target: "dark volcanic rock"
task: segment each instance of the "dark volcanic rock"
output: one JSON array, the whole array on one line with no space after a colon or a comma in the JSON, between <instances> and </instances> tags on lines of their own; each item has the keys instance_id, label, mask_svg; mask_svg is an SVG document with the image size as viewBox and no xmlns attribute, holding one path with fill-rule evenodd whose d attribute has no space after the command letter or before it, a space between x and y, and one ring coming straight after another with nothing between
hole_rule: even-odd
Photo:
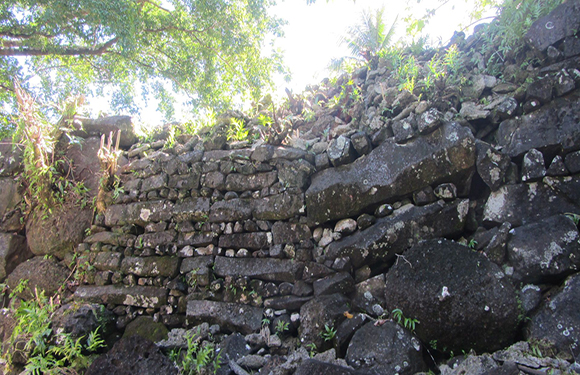
<instances>
[{"instance_id":1,"label":"dark volcanic rock","mask_svg":"<svg viewBox=\"0 0 580 375\"><path fill-rule=\"evenodd\" d=\"M355 333L348 347L346 357L347 363L356 369L360 369L369 374L391 374L410 375L428 369L422 357L421 343L414 335L396 323L390 320L379 326L375 326L373 322L369 322Z\"/></svg>"},{"instance_id":2,"label":"dark volcanic rock","mask_svg":"<svg viewBox=\"0 0 580 375\"><path fill-rule=\"evenodd\" d=\"M216 257L214 270L215 274L221 277L230 276L242 275L267 281L282 281L293 282L296 278L297 273L300 269L300 264L291 260L287 260L264 258L238 258Z\"/></svg>"},{"instance_id":3,"label":"dark volcanic rock","mask_svg":"<svg viewBox=\"0 0 580 375\"><path fill-rule=\"evenodd\" d=\"M580 5L576 2L572 1L563 3L557 7L549 14L535 21L527 32L524 38L531 45L540 51L544 51L551 45L569 36L575 35L580 26Z\"/></svg>"},{"instance_id":4,"label":"dark volcanic rock","mask_svg":"<svg viewBox=\"0 0 580 375\"><path fill-rule=\"evenodd\" d=\"M62 260L67 253L73 253L75 246L83 240L85 230L91 226L93 215L92 209L81 209L73 205L66 204L58 208L53 209L53 212L45 220L43 212L39 209L34 210L26 225L27 242L31 252L36 255L52 255Z\"/></svg>"},{"instance_id":5,"label":"dark volcanic rock","mask_svg":"<svg viewBox=\"0 0 580 375\"><path fill-rule=\"evenodd\" d=\"M333 166L337 167L341 165L348 164L352 162L356 159L355 151L351 143L350 139L342 135L337 138L332 140L328 148L327 152L329 159Z\"/></svg>"},{"instance_id":6,"label":"dark volcanic rock","mask_svg":"<svg viewBox=\"0 0 580 375\"><path fill-rule=\"evenodd\" d=\"M568 212L580 212L580 202L572 203L569 198L556 189L552 189L543 182L536 182L527 184L505 185L498 190L491 193L485 205L484 212L484 222L499 224L509 222L514 226L518 226L540 220L546 217ZM568 181L564 181L560 184L562 190L568 187L576 190L579 183L568 179ZM555 178L551 181L558 181Z\"/></svg>"},{"instance_id":7,"label":"dark volcanic rock","mask_svg":"<svg viewBox=\"0 0 580 375\"><path fill-rule=\"evenodd\" d=\"M394 212L390 216L378 219L376 223L367 229L357 232L350 236L330 244L326 252L327 259L333 259L343 256L347 256L351 259L353 266L357 268L363 265L379 261L390 261L398 254L424 239L446 236L450 236L460 233L463 229L469 206L469 200L459 200L452 203L445 203L441 201L426 206L418 207L411 205L404 206Z\"/></svg>"},{"instance_id":8,"label":"dark volcanic rock","mask_svg":"<svg viewBox=\"0 0 580 375\"><path fill-rule=\"evenodd\" d=\"M535 149L530 149L524 156L522 164L522 182L537 180L542 178L546 175L546 171L544 158L542 153Z\"/></svg>"},{"instance_id":9,"label":"dark volcanic rock","mask_svg":"<svg viewBox=\"0 0 580 375\"><path fill-rule=\"evenodd\" d=\"M227 175L225 186L227 190L241 192L248 190L260 190L263 188L271 186L278 179L277 172L267 172L248 176L241 174L235 173Z\"/></svg>"},{"instance_id":10,"label":"dark volcanic rock","mask_svg":"<svg viewBox=\"0 0 580 375\"><path fill-rule=\"evenodd\" d=\"M314 291L314 295L317 297L321 295L328 294L341 293L347 295L354 290L354 280L351 275L347 272L340 272L325 277L321 279L316 280L313 284Z\"/></svg>"},{"instance_id":11,"label":"dark volcanic rock","mask_svg":"<svg viewBox=\"0 0 580 375\"><path fill-rule=\"evenodd\" d=\"M81 119L78 125L77 121L73 122L73 126L78 129L71 134L80 137L85 137L106 135L108 137L111 132L115 133L120 130L120 147L129 147L135 143L138 139L134 131L130 116L111 116L95 119Z\"/></svg>"},{"instance_id":12,"label":"dark volcanic rock","mask_svg":"<svg viewBox=\"0 0 580 375\"><path fill-rule=\"evenodd\" d=\"M0 281L3 281L5 277L13 271L17 265L21 263L32 256L26 245L26 237L9 233L0 233Z\"/></svg>"},{"instance_id":13,"label":"dark volcanic rock","mask_svg":"<svg viewBox=\"0 0 580 375\"><path fill-rule=\"evenodd\" d=\"M18 295L25 300L31 298L35 290L44 291L46 296L52 296L62 286L69 275L70 271L65 267L59 264L53 259L38 256L18 265L7 277L6 283L13 291L21 280L28 280L28 289Z\"/></svg>"},{"instance_id":14,"label":"dark volcanic rock","mask_svg":"<svg viewBox=\"0 0 580 375\"><path fill-rule=\"evenodd\" d=\"M259 199L253 201L253 217L257 220L286 220L291 218L304 212L304 194L291 194L285 191L283 194L279 194Z\"/></svg>"},{"instance_id":15,"label":"dark volcanic rock","mask_svg":"<svg viewBox=\"0 0 580 375\"><path fill-rule=\"evenodd\" d=\"M210 211L210 200L207 198L190 198L176 203L172 208L172 215L174 219L178 222L189 221L205 221Z\"/></svg>"},{"instance_id":16,"label":"dark volcanic rock","mask_svg":"<svg viewBox=\"0 0 580 375\"><path fill-rule=\"evenodd\" d=\"M244 334L260 331L263 312L262 308L246 305L234 303L218 302L205 300L201 301L192 300L187 302L187 317L195 321L216 323L227 330L240 332Z\"/></svg>"},{"instance_id":17,"label":"dark volcanic rock","mask_svg":"<svg viewBox=\"0 0 580 375\"><path fill-rule=\"evenodd\" d=\"M575 274L567 279L563 289L557 294L552 296L550 300L545 301L538 311L531 318L531 320L526 329L526 336L528 340L533 339L544 339L555 344L556 348L560 351L560 355L571 360L570 352L571 348L575 348L574 352L577 356L578 344L580 340L580 314L579 315L580 307L580 274Z\"/></svg>"},{"instance_id":18,"label":"dark volcanic rock","mask_svg":"<svg viewBox=\"0 0 580 375\"><path fill-rule=\"evenodd\" d=\"M178 374L178 369L171 360L162 353L160 349L153 342L138 335L134 335L120 340L113 347L110 351L97 358L86 371L86 375L100 375L104 374L127 375L139 374L142 375L157 375L161 374L168 375Z\"/></svg>"},{"instance_id":19,"label":"dark volcanic rock","mask_svg":"<svg viewBox=\"0 0 580 375\"><path fill-rule=\"evenodd\" d=\"M213 204L209 215L209 222L226 222L231 221L246 220L252 218L252 210L251 201L244 199L235 199L220 201Z\"/></svg>"},{"instance_id":20,"label":"dark volcanic rock","mask_svg":"<svg viewBox=\"0 0 580 375\"><path fill-rule=\"evenodd\" d=\"M52 327L55 332L63 332L69 334L74 341L82 337L85 341L89 334L93 331L99 328L99 334L103 337L107 332L113 322L114 317L113 313L106 309L104 305L73 302L63 305L56 311L52 319Z\"/></svg>"},{"instance_id":21,"label":"dark volcanic rock","mask_svg":"<svg viewBox=\"0 0 580 375\"><path fill-rule=\"evenodd\" d=\"M333 364L312 359L305 360L298 366L294 375L314 375L312 374L321 375L353 375L357 374L357 372L349 368Z\"/></svg>"},{"instance_id":22,"label":"dark volcanic rock","mask_svg":"<svg viewBox=\"0 0 580 375\"><path fill-rule=\"evenodd\" d=\"M561 150L565 152L578 150L580 146L580 129L578 125L580 117L580 99L577 94L567 96L557 99L533 113L507 120L501 123L497 132L498 145L502 147L502 151L511 157L520 156L533 148L543 151L556 151Z\"/></svg>"},{"instance_id":23,"label":"dark volcanic rock","mask_svg":"<svg viewBox=\"0 0 580 375\"><path fill-rule=\"evenodd\" d=\"M332 328L337 328L339 323L339 318L343 318L345 312L349 310L349 300L341 294L334 294L330 295L323 295L309 301L301 307L300 312L301 321L299 329L299 335L302 346L314 343L319 350L323 350L331 344L325 341L319 334L324 330L326 325Z\"/></svg>"},{"instance_id":24,"label":"dark volcanic rock","mask_svg":"<svg viewBox=\"0 0 580 375\"><path fill-rule=\"evenodd\" d=\"M229 235L224 235L220 236L219 241L219 246L223 248L229 248L238 249L243 248L255 250L263 249L269 247L272 243L272 239L270 233L260 232L254 232L250 233L237 233Z\"/></svg>"},{"instance_id":25,"label":"dark volcanic rock","mask_svg":"<svg viewBox=\"0 0 580 375\"><path fill-rule=\"evenodd\" d=\"M127 325L124 332L123 337L129 337L134 335L138 335L146 339L156 342L167 339L168 337L168 330L163 324L159 322L155 322L151 316L139 316Z\"/></svg>"},{"instance_id":26,"label":"dark volcanic rock","mask_svg":"<svg viewBox=\"0 0 580 375\"><path fill-rule=\"evenodd\" d=\"M512 237L507 246L509 260L515 271L513 277L525 283L537 283L546 277L553 278L561 278L577 270L580 266L580 237L576 226L571 219L564 215L558 215L524 226L512 230Z\"/></svg>"},{"instance_id":27,"label":"dark volcanic rock","mask_svg":"<svg viewBox=\"0 0 580 375\"><path fill-rule=\"evenodd\" d=\"M10 176L19 172L22 170L23 166L21 162L22 155L24 151L18 147L13 147L12 140L10 137L0 140L0 176Z\"/></svg>"},{"instance_id":28,"label":"dark volcanic rock","mask_svg":"<svg viewBox=\"0 0 580 375\"><path fill-rule=\"evenodd\" d=\"M423 342L437 341L437 345L454 351L459 350L493 351L511 343L516 334L519 313L516 290L496 264L492 263L484 256L471 250L467 247L448 240L441 239L426 241L413 247L404 254L406 261L395 264L386 275L386 302L389 308L400 309L406 317L418 320L416 332Z\"/></svg>"},{"instance_id":29,"label":"dark volcanic rock","mask_svg":"<svg viewBox=\"0 0 580 375\"><path fill-rule=\"evenodd\" d=\"M272 227L273 244L299 243L301 241L310 239L312 237L311 232L308 226L303 224L298 224L282 222L276 222Z\"/></svg>"},{"instance_id":30,"label":"dark volcanic rock","mask_svg":"<svg viewBox=\"0 0 580 375\"><path fill-rule=\"evenodd\" d=\"M453 182L462 193L469 184L475 162L475 146L473 137L469 130L451 122L439 128L430 134L403 145L396 144L393 140L388 140L375 149L364 158L359 159L350 165L327 169L312 176L312 183L306 193L307 216L316 222L323 222L357 215L368 206L386 201L391 201L411 193L426 186L443 182Z\"/></svg>"}]
</instances>

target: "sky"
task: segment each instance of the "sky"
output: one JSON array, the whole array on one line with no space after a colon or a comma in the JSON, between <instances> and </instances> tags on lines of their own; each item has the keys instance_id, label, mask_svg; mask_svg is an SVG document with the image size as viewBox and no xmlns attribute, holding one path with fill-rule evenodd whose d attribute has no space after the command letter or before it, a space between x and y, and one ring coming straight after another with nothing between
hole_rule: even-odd
<instances>
[{"instance_id":1,"label":"sky","mask_svg":"<svg viewBox=\"0 0 580 375\"><path fill-rule=\"evenodd\" d=\"M363 10L372 10L384 6L385 22L389 27L399 15L396 40L405 36L405 25L402 19L411 11L417 16L425 15L425 10L437 8L442 3L448 3L439 9L424 30L425 34L429 36L432 45L446 44L455 30L459 30L461 25L468 25L470 21L468 16L472 0L327 0L317 0L314 4L308 5L306 0L278 0L277 5L271 9L272 13L288 22L284 27L284 38L277 39L275 43L284 53L284 62L292 74L292 80L287 83L281 75L274 78L277 91L275 97L280 98L285 97L284 89L289 88L295 93L301 93L307 85L315 85L330 74L327 68L332 59L349 55L348 47L339 44L340 37L344 35L348 27L359 23ZM151 100L136 121L141 123L146 127L157 126L165 122L162 115L156 111L157 105ZM176 107L176 121L185 121L191 116L188 112ZM92 99L90 104L93 109L107 104L105 100ZM471 31L465 30L468 35Z\"/></svg>"}]
</instances>

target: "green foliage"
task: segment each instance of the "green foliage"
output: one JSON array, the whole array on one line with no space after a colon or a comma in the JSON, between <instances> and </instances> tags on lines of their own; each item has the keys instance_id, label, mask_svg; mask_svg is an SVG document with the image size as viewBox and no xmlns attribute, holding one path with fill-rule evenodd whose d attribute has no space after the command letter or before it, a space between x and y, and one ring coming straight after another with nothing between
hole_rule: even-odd
<instances>
[{"instance_id":1,"label":"green foliage","mask_svg":"<svg viewBox=\"0 0 580 375\"><path fill-rule=\"evenodd\" d=\"M471 239L468 243L467 246L471 249L475 249L478 243L475 239Z\"/></svg>"},{"instance_id":2,"label":"green foliage","mask_svg":"<svg viewBox=\"0 0 580 375\"><path fill-rule=\"evenodd\" d=\"M401 309L394 309L392 312L393 317L397 322L400 325L412 331L414 331L416 327L416 326L419 322L417 319L405 317Z\"/></svg>"},{"instance_id":3,"label":"green foliage","mask_svg":"<svg viewBox=\"0 0 580 375\"><path fill-rule=\"evenodd\" d=\"M82 344L84 336L75 340L65 333L54 335L51 326L51 319L53 314L59 306L57 299L47 298L42 291L35 290L32 299L21 302L14 312L16 324L12 333L6 345L16 349L16 342L25 339L24 347L18 349L28 353L28 360L25 366L26 373L37 375L64 373L66 369L81 370L86 368L91 364L85 354L95 352L105 345L99 334L99 327L89 334L86 344ZM26 282L21 282L12 293L20 293L27 289ZM11 350L4 350L6 362L12 366Z\"/></svg>"},{"instance_id":4,"label":"green foliage","mask_svg":"<svg viewBox=\"0 0 580 375\"><path fill-rule=\"evenodd\" d=\"M319 334L324 340L325 341L331 341L335 336L337 332L336 329L331 326L330 326L327 324L325 324L324 331L320 332L320 334Z\"/></svg>"},{"instance_id":5,"label":"green foliage","mask_svg":"<svg viewBox=\"0 0 580 375\"><path fill-rule=\"evenodd\" d=\"M504 63L507 58L517 55L523 48L525 44L521 42L525 34L529 29L534 21L550 12L557 6L562 3L562 0L536 0L532 1L510 0L505 0L499 5L495 4L498 10L498 16L488 27L484 35L485 42L482 46L482 53L485 57L489 55L486 68L489 74L498 74L498 65Z\"/></svg>"},{"instance_id":6,"label":"green foliage","mask_svg":"<svg viewBox=\"0 0 580 375\"><path fill-rule=\"evenodd\" d=\"M307 344L306 347L307 347L309 351L309 355L311 358L315 356L317 352L318 349L315 343L312 342L312 343Z\"/></svg>"},{"instance_id":7,"label":"green foliage","mask_svg":"<svg viewBox=\"0 0 580 375\"><path fill-rule=\"evenodd\" d=\"M289 323L282 320L279 320L276 325L275 329L277 333L282 334L286 331L290 330L289 329Z\"/></svg>"},{"instance_id":8,"label":"green foliage","mask_svg":"<svg viewBox=\"0 0 580 375\"><path fill-rule=\"evenodd\" d=\"M199 329L197 334L190 333L186 336L187 346L185 353L182 353L181 349L177 350L173 350L170 354L170 358L176 363L180 370L180 373L190 375L198 374L203 370L201 369L212 367L214 375L218 371L221 366L221 353L215 353L215 346L211 343L207 343L207 345L200 345Z\"/></svg>"},{"instance_id":9,"label":"green foliage","mask_svg":"<svg viewBox=\"0 0 580 375\"><path fill-rule=\"evenodd\" d=\"M67 0L48 0L42 1L17 0L0 3L0 10L0 103L13 104L12 77L27 78L20 62L14 56L25 56L30 70L40 79L41 91L37 93L56 102L74 92L101 95L105 88L112 91L111 102L112 107L136 110L132 100L136 95L153 96L160 101L159 109L171 117L176 93L186 93L190 103L200 108L206 105L222 108L227 107L235 97L258 97L262 88L271 86L270 73L281 68L279 55L275 52L268 54L264 47L268 37L281 35L281 21L267 12L274 2L270 0L242 1L215 0L199 1L173 0L80 0L73 3Z\"/></svg>"},{"instance_id":10,"label":"green foliage","mask_svg":"<svg viewBox=\"0 0 580 375\"><path fill-rule=\"evenodd\" d=\"M249 134L249 129L245 128L245 123L243 119L231 118L230 123L227 129L227 141L243 141L247 139Z\"/></svg>"}]
</instances>

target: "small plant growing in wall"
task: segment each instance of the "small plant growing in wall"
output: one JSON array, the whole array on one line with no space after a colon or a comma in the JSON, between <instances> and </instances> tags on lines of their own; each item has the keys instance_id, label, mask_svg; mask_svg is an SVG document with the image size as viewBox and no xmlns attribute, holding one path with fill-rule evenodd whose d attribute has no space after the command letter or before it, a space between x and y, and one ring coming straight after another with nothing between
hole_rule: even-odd
<instances>
[{"instance_id":1,"label":"small plant growing in wall","mask_svg":"<svg viewBox=\"0 0 580 375\"><path fill-rule=\"evenodd\" d=\"M337 332L336 329L331 326L330 326L327 324L325 324L324 331L320 332L320 337L324 339L324 341L330 341L335 337Z\"/></svg>"},{"instance_id":2,"label":"small plant growing in wall","mask_svg":"<svg viewBox=\"0 0 580 375\"><path fill-rule=\"evenodd\" d=\"M413 318L409 318L405 317L401 309L394 309L392 312L393 319L395 319L399 325L403 326L403 327L413 331L415 330L416 326L419 322L417 319Z\"/></svg>"},{"instance_id":3,"label":"small plant growing in wall","mask_svg":"<svg viewBox=\"0 0 580 375\"><path fill-rule=\"evenodd\" d=\"M280 321L277 321L276 328L275 326L276 333L280 335L289 330L289 323L282 320L278 320Z\"/></svg>"}]
</instances>

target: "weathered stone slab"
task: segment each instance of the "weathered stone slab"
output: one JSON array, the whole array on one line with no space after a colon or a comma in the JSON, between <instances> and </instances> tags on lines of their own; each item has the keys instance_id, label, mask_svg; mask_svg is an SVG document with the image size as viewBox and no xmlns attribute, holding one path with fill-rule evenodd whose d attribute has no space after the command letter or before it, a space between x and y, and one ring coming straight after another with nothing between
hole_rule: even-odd
<instances>
[{"instance_id":1,"label":"weathered stone slab","mask_svg":"<svg viewBox=\"0 0 580 375\"><path fill-rule=\"evenodd\" d=\"M244 220L250 219L252 216L252 209L251 202L246 199L231 199L231 200L215 202L211 207L209 215L209 222L224 222Z\"/></svg>"},{"instance_id":2,"label":"weathered stone slab","mask_svg":"<svg viewBox=\"0 0 580 375\"><path fill-rule=\"evenodd\" d=\"M156 256L154 257L127 257L122 260L121 265L121 271L126 274L132 274L144 277L154 277L158 276L167 277L174 277L178 272L180 264L180 258L174 257L166 257Z\"/></svg>"},{"instance_id":3,"label":"weathered stone slab","mask_svg":"<svg viewBox=\"0 0 580 375\"><path fill-rule=\"evenodd\" d=\"M284 222L276 222L272 227L273 244L277 244L298 243L301 241L309 240L312 237L311 232L308 226L303 224L292 223Z\"/></svg>"},{"instance_id":4,"label":"weathered stone slab","mask_svg":"<svg viewBox=\"0 0 580 375\"><path fill-rule=\"evenodd\" d=\"M411 205L404 206L397 210L392 215L377 220L375 224L368 228L329 245L326 253L327 259L333 259L344 256L349 256L355 268L378 261L387 262L394 259L395 254L399 254L420 241L431 238L450 236L460 233L463 229L469 208L469 200L458 200L451 203L445 203L441 201L425 206L418 207Z\"/></svg>"},{"instance_id":5,"label":"weathered stone slab","mask_svg":"<svg viewBox=\"0 0 580 375\"><path fill-rule=\"evenodd\" d=\"M269 247L272 243L272 239L271 234L263 232L254 232L252 233L239 233L228 235L221 235L219 239L219 246L223 248L228 248L237 249L244 248L254 250L263 249Z\"/></svg>"},{"instance_id":6,"label":"weathered stone slab","mask_svg":"<svg viewBox=\"0 0 580 375\"><path fill-rule=\"evenodd\" d=\"M229 174L226 178L225 186L227 190L241 192L249 190L260 190L266 187L270 186L276 182L278 177L277 172L273 171L273 172L260 173L248 176L246 175L235 173Z\"/></svg>"},{"instance_id":7,"label":"weathered stone slab","mask_svg":"<svg viewBox=\"0 0 580 375\"><path fill-rule=\"evenodd\" d=\"M259 331L261 327L261 322L263 314L263 309L258 307L254 307L247 305L232 303L209 301L206 300L200 301L193 301L187 302L187 317L195 321L202 322L217 323L223 329L235 332L240 332L244 334L248 334Z\"/></svg>"},{"instance_id":8,"label":"weathered stone slab","mask_svg":"<svg viewBox=\"0 0 580 375\"><path fill-rule=\"evenodd\" d=\"M500 224L506 222L510 222L514 227L534 222L546 217L569 212L576 213L580 213L580 204L575 204L560 193L552 189L541 181L528 184L524 184L508 185L502 186L498 191L492 192L485 205L484 212L484 221L489 223Z\"/></svg>"},{"instance_id":9,"label":"weathered stone slab","mask_svg":"<svg viewBox=\"0 0 580 375\"><path fill-rule=\"evenodd\" d=\"M304 212L304 198L303 194L292 194L285 192L282 194L275 195L259 199L253 201L253 217L257 220L286 220L291 218Z\"/></svg>"},{"instance_id":10,"label":"weathered stone slab","mask_svg":"<svg viewBox=\"0 0 580 375\"><path fill-rule=\"evenodd\" d=\"M205 286L209 285L212 272L210 268L214 261L214 256L199 256L195 257L185 258L181 264L180 273L186 275L187 280L190 285L194 283L200 286Z\"/></svg>"},{"instance_id":11,"label":"weathered stone slab","mask_svg":"<svg viewBox=\"0 0 580 375\"><path fill-rule=\"evenodd\" d=\"M230 161L238 159L243 160L249 160L253 150L247 149L240 149L238 150L218 150L206 151L203 156L202 161L206 162L211 161L229 160Z\"/></svg>"},{"instance_id":12,"label":"weathered stone slab","mask_svg":"<svg viewBox=\"0 0 580 375\"><path fill-rule=\"evenodd\" d=\"M580 4L573 1L569 1L562 4L557 7L549 14L535 21L528 30L525 36L525 40L533 47L540 51L545 51L548 47L569 36L574 36L580 27Z\"/></svg>"},{"instance_id":13,"label":"weathered stone slab","mask_svg":"<svg viewBox=\"0 0 580 375\"><path fill-rule=\"evenodd\" d=\"M124 305L141 307L146 308L158 308L167 303L167 289L158 287L142 286L137 286L129 287L117 285L109 285L105 286L79 286L74 294L74 298L84 300L90 302L106 304Z\"/></svg>"},{"instance_id":14,"label":"weathered stone slab","mask_svg":"<svg viewBox=\"0 0 580 375\"><path fill-rule=\"evenodd\" d=\"M180 233L178 239L178 246L182 246L189 245L196 247L201 246L206 246L210 244L216 244L218 235L212 232L189 232L187 233Z\"/></svg>"},{"instance_id":15,"label":"weathered stone slab","mask_svg":"<svg viewBox=\"0 0 580 375\"><path fill-rule=\"evenodd\" d=\"M564 215L558 215L527 225L513 229L511 239L507 245L509 260L514 269L514 278L524 283L538 283L548 278L553 281L577 271L580 266L580 237L576 226L571 219Z\"/></svg>"},{"instance_id":16,"label":"weathered stone slab","mask_svg":"<svg viewBox=\"0 0 580 375\"><path fill-rule=\"evenodd\" d=\"M554 344L559 353L559 357L574 361L573 354L569 348L576 348L580 339L580 314L577 313L580 309L580 274L575 274L567 279L562 290L544 302L532 317L525 330L525 335L528 340L546 340Z\"/></svg>"},{"instance_id":17,"label":"weathered stone slab","mask_svg":"<svg viewBox=\"0 0 580 375\"><path fill-rule=\"evenodd\" d=\"M266 258L238 258L216 257L214 270L215 274L221 277L230 276L246 276L251 278L255 278L268 281L284 281L291 282L295 281L298 272L300 267L300 264L291 260L286 260Z\"/></svg>"},{"instance_id":18,"label":"weathered stone slab","mask_svg":"<svg viewBox=\"0 0 580 375\"><path fill-rule=\"evenodd\" d=\"M113 205L108 207L105 212L105 224L108 226L120 226L130 224L137 224L144 226L151 222L167 221L172 218L173 202L160 200L160 201L139 202L123 205Z\"/></svg>"},{"instance_id":19,"label":"weathered stone slab","mask_svg":"<svg viewBox=\"0 0 580 375\"><path fill-rule=\"evenodd\" d=\"M289 147L266 145L261 145L254 150L251 156L251 159L258 162L263 162L268 161L274 159L279 159L294 160L304 158L306 154L306 152L302 150L294 148Z\"/></svg>"},{"instance_id":20,"label":"weathered stone slab","mask_svg":"<svg viewBox=\"0 0 580 375\"><path fill-rule=\"evenodd\" d=\"M84 242L89 243L96 243L98 242L115 246L128 246L132 245L136 237L135 235L127 234L104 231L96 233L85 238Z\"/></svg>"},{"instance_id":21,"label":"weathered stone slab","mask_svg":"<svg viewBox=\"0 0 580 375\"><path fill-rule=\"evenodd\" d=\"M95 260L91 263L97 270L102 271L108 271L110 270L115 271L119 269L123 255L122 253L112 252L101 252L96 255Z\"/></svg>"},{"instance_id":22,"label":"weathered stone slab","mask_svg":"<svg viewBox=\"0 0 580 375\"><path fill-rule=\"evenodd\" d=\"M570 95L555 100L539 109L529 114L504 121L500 125L497 132L497 144L502 147L502 152L512 157L521 156L531 149L535 148L541 151L558 151L562 150L566 153L580 149L580 127L577 120L580 116L580 98L576 95Z\"/></svg>"},{"instance_id":23,"label":"weathered stone slab","mask_svg":"<svg viewBox=\"0 0 580 375\"><path fill-rule=\"evenodd\" d=\"M353 216L362 212L364 208L382 202L391 201L409 194L426 186L443 182L453 182L461 192L467 189L474 169L475 161L475 145L473 136L469 130L455 123L450 123L442 126L427 136L421 137L402 145L389 139L363 158L359 158L353 163L345 166L323 170L312 177L312 183L306 193L307 215L314 221L319 223Z\"/></svg>"},{"instance_id":24,"label":"weathered stone slab","mask_svg":"<svg viewBox=\"0 0 580 375\"><path fill-rule=\"evenodd\" d=\"M169 188L173 188L185 190L197 189L199 187L201 172L198 170L186 175L172 175L169 179L167 184Z\"/></svg>"},{"instance_id":25,"label":"weathered stone slab","mask_svg":"<svg viewBox=\"0 0 580 375\"><path fill-rule=\"evenodd\" d=\"M108 136L111 132L115 133L120 130L120 147L129 147L135 143L138 139L134 131L133 125L131 120L131 116L110 116L94 119L88 119L86 118L80 119L80 122L74 121L73 125L77 130L73 131L72 135L81 137L98 136L104 135Z\"/></svg>"},{"instance_id":26,"label":"weathered stone slab","mask_svg":"<svg viewBox=\"0 0 580 375\"><path fill-rule=\"evenodd\" d=\"M161 245L167 245L173 243L176 237L177 233L173 230L169 230L167 231L150 233L146 233L141 235L137 238L135 246L141 248L146 247L155 248Z\"/></svg>"},{"instance_id":27,"label":"weathered stone slab","mask_svg":"<svg viewBox=\"0 0 580 375\"><path fill-rule=\"evenodd\" d=\"M173 212L172 210L173 217L177 222L190 221L202 221L207 220L208 215L210 210L210 202L209 198L189 198L176 203L173 207Z\"/></svg>"}]
</instances>

